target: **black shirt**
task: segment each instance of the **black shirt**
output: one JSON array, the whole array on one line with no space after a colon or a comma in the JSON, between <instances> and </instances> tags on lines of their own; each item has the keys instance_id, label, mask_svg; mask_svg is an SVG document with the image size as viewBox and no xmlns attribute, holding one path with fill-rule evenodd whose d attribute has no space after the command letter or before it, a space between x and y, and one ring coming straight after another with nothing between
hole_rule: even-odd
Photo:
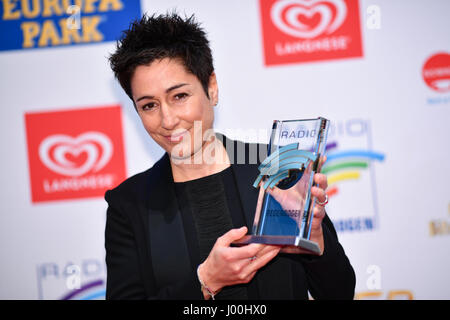
<instances>
[{"instance_id":1,"label":"black shirt","mask_svg":"<svg viewBox=\"0 0 450 320\"><path fill-rule=\"evenodd\" d=\"M208 176L184 182L175 182L175 189L179 207L182 214L183 223L188 247L192 247L191 254L192 267L195 268L207 258L217 239L218 238L233 228L239 228L246 225L240 198L237 190L235 177L230 166L222 171ZM225 287L216 295L216 299L258 299L256 281L252 281L248 284L243 284Z\"/></svg>"}]
</instances>

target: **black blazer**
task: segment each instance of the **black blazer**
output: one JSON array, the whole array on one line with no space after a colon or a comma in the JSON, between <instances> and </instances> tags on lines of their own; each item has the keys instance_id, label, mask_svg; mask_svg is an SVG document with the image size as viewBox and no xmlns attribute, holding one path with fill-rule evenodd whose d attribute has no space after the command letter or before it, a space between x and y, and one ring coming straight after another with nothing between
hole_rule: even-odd
<instances>
[{"instance_id":1,"label":"black blazer","mask_svg":"<svg viewBox=\"0 0 450 320\"><path fill-rule=\"evenodd\" d=\"M114 189L106 192L105 197L108 204L105 237L107 276L106 299L203 299L196 273L196 267L191 260L181 217L176 198L169 157L166 152L163 157L151 168L128 179ZM326 216L323 221L324 243L324 254L319 257L306 255L280 254L259 271L252 281L256 281L260 299L308 299L308 290L314 299L352 299L354 295L355 275L352 267L339 241L331 220ZM257 164L249 164L249 147L263 148L262 153L266 152L267 145L249 144L231 140L218 134L228 146L233 143L235 153L228 148L230 159L235 159L231 166L236 178L248 229L252 230L253 219L257 200L258 192L252 185L259 172ZM239 148L245 148L245 163L237 157Z\"/></svg>"}]
</instances>

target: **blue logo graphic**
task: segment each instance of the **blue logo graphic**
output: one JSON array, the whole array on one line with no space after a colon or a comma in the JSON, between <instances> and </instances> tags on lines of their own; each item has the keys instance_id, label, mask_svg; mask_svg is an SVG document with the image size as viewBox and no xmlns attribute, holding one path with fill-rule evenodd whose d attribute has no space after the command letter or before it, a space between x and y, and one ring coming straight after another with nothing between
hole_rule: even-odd
<instances>
[{"instance_id":1,"label":"blue logo graphic","mask_svg":"<svg viewBox=\"0 0 450 320\"><path fill-rule=\"evenodd\" d=\"M101 280L96 280L83 285L78 289L73 290L63 296L60 300L84 300L105 299L106 292L104 288L105 285L103 280L99 279Z\"/></svg>"},{"instance_id":2,"label":"blue logo graphic","mask_svg":"<svg viewBox=\"0 0 450 320\"><path fill-rule=\"evenodd\" d=\"M258 168L261 171L253 185L256 189L265 175L267 179L263 186L264 190L268 188L273 188L279 182L284 179L288 178L293 171L291 170L301 170L310 161L315 161L317 157L314 153L303 150L298 150L298 143L292 143L278 149L263 161ZM296 175L296 180L300 179L301 175ZM293 185L297 181L293 181L288 185ZM288 189L288 186L284 187Z\"/></svg>"}]
</instances>

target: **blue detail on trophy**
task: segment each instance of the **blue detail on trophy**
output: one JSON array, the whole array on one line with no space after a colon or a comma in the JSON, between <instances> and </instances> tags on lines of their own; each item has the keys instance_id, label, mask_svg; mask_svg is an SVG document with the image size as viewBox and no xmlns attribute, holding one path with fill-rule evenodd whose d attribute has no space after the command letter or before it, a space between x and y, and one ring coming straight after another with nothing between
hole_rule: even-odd
<instances>
[{"instance_id":1,"label":"blue detail on trophy","mask_svg":"<svg viewBox=\"0 0 450 320\"><path fill-rule=\"evenodd\" d=\"M263 186L264 189L271 188L278 184L283 179L291 182L285 182L283 187L277 186L282 189L287 189L293 186L301 176L297 173L304 168L308 161L315 161L317 157L314 153L302 150L298 150L299 143L293 143L280 148L264 160L259 167L260 173L253 185L254 187L258 187L259 183L265 177L269 178Z\"/></svg>"}]
</instances>

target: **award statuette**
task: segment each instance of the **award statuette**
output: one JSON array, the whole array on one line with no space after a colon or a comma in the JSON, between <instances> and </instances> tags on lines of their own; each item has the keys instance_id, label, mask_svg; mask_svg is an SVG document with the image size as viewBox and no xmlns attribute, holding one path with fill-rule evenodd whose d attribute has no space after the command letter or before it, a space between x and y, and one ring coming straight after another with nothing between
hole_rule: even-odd
<instances>
[{"instance_id":1,"label":"award statuette","mask_svg":"<svg viewBox=\"0 0 450 320\"><path fill-rule=\"evenodd\" d=\"M319 159L324 154L329 124L329 120L320 117L316 119L274 121L268 151L268 156L259 166L260 173L253 184L254 188L259 188L259 192L252 233L234 243L238 245L257 243L292 246L302 248L317 254L321 252L318 244L310 240L311 226L314 206L316 201L315 197L311 197L311 188L314 184L313 179L314 174L320 171Z\"/></svg>"}]
</instances>

